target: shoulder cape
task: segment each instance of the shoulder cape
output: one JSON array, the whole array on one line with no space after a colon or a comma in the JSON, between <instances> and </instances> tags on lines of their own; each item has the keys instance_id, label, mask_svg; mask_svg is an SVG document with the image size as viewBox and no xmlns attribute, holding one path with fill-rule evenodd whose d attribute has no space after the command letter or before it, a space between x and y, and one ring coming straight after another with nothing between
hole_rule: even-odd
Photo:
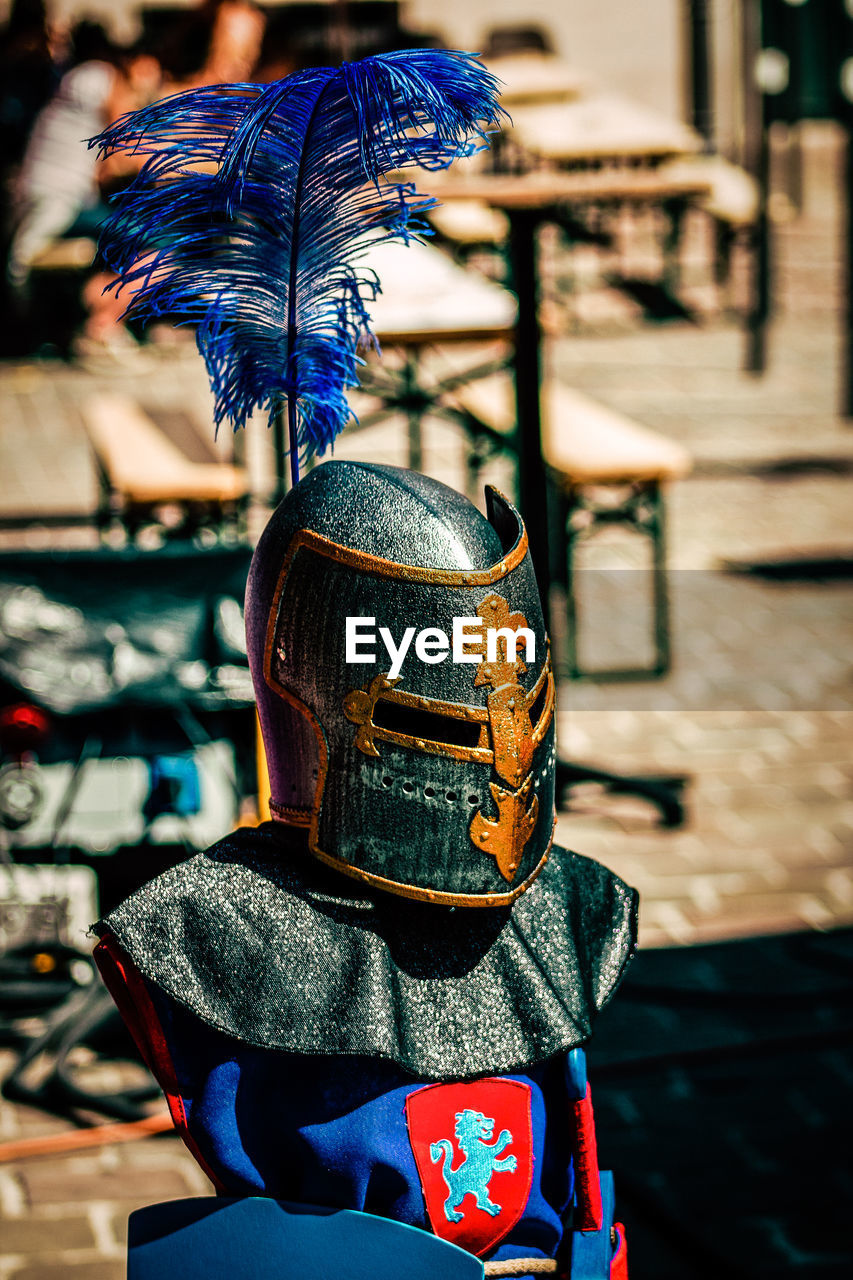
<instances>
[{"instance_id":1,"label":"shoulder cape","mask_svg":"<svg viewBox=\"0 0 853 1280\"><path fill-rule=\"evenodd\" d=\"M439 1080L508 1073L577 1046L589 1037L593 1018L614 992L635 946L637 893L597 862L555 846L536 882L509 908L456 909L421 903L361 888L309 855L302 833L273 822L239 831L146 884L94 927L99 935L111 933L145 978L212 1027L248 1045L305 1054L365 1055L388 1059L418 1077Z\"/></svg>"}]
</instances>

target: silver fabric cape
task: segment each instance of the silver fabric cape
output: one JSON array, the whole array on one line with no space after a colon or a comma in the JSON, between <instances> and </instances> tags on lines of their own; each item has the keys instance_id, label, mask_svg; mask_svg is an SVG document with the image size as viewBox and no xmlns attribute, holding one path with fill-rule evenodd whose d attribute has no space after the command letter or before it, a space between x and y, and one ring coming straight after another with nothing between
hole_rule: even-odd
<instances>
[{"instance_id":1,"label":"silver fabric cape","mask_svg":"<svg viewBox=\"0 0 853 1280\"><path fill-rule=\"evenodd\" d=\"M145 978L207 1024L238 1041L257 1047L308 1054L373 1056L391 1060L415 1076L436 1081L515 1071L581 1044L589 1037L594 1017L612 995L635 948L637 893L597 862L555 846L540 876L510 908L447 908L366 890L311 857L303 833L274 822L240 830L142 887L94 927L97 934L111 933Z\"/></svg>"}]
</instances>

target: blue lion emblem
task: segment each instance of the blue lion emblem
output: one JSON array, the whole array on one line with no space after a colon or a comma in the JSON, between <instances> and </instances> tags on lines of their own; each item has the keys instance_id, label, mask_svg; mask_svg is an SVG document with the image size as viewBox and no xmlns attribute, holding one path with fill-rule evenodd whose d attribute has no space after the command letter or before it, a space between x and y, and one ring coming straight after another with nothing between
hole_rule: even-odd
<instances>
[{"instance_id":1,"label":"blue lion emblem","mask_svg":"<svg viewBox=\"0 0 853 1280\"><path fill-rule=\"evenodd\" d=\"M464 1157L463 1161L455 1170L451 1168L454 1152L450 1140L444 1139L431 1143L430 1156L433 1163L437 1163L443 1156L442 1175L449 1193L444 1205L445 1217L449 1222L459 1223L465 1215L458 1209L466 1194L474 1194L477 1207L494 1217L500 1213L502 1206L491 1201L488 1192L488 1185L494 1172L516 1171L517 1161L515 1154L499 1158L504 1149L514 1141L508 1129L502 1130L496 1141L490 1144L495 1122L478 1111L466 1109L456 1114L455 1136Z\"/></svg>"}]
</instances>

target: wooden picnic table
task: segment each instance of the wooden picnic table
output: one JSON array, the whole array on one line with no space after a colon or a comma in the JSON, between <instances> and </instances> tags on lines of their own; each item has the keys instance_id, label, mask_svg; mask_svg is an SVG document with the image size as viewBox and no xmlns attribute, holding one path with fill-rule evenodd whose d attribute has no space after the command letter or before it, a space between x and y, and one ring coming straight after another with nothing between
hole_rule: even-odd
<instances>
[{"instance_id":1,"label":"wooden picnic table","mask_svg":"<svg viewBox=\"0 0 853 1280\"><path fill-rule=\"evenodd\" d=\"M517 144L533 159L560 165L626 161L652 165L669 158L701 152L703 145L700 135L690 127L657 111L617 94L595 91L570 100L516 106L512 110L512 127L506 131L510 139Z\"/></svg>"},{"instance_id":2,"label":"wooden picnic table","mask_svg":"<svg viewBox=\"0 0 853 1280\"><path fill-rule=\"evenodd\" d=\"M387 242L371 248L363 263L376 272L383 290L369 307L374 329L381 343L397 346L411 347L437 343L461 343L485 341L497 338L512 339L517 311L514 296L499 285L463 269L435 247L418 241L410 244Z\"/></svg>"},{"instance_id":3,"label":"wooden picnic table","mask_svg":"<svg viewBox=\"0 0 853 1280\"><path fill-rule=\"evenodd\" d=\"M594 204L663 204L672 200L694 201L708 194L711 185L703 174L693 175L686 171L670 172L653 169L619 167L610 169L596 169L577 172L536 171L520 175L473 173L458 178L437 176L431 183L431 190L440 201L461 200L479 200L508 214L515 211L569 208Z\"/></svg>"},{"instance_id":4,"label":"wooden picnic table","mask_svg":"<svg viewBox=\"0 0 853 1280\"><path fill-rule=\"evenodd\" d=\"M576 173L540 172L519 176L479 174L432 185L436 195L443 201L477 198L505 213L509 223L508 251L511 281L518 302L514 361L520 509L526 523L547 626L549 622L549 567L548 480L542 449L541 371L542 339L539 318L539 278L537 254L537 232L543 223L554 220L561 208L590 204L639 202L663 205L675 201L686 203L708 193L708 183L697 178L661 175L653 170L641 171L618 169Z\"/></svg>"},{"instance_id":5,"label":"wooden picnic table","mask_svg":"<svg viewBox=\"0 0 853 1280\"><path fill-rule=\"evenodd\" d=\"M417 470L422 467L421 420L448 389L489 374L506 364L505 354L474 365L467 364L424 380L423 357L428 348L499 342L509 349L515 336L517 307L514 295L502 287L459 266L437 248L417 241L407 245L389 242L371 248L362 263L377 273L383 290L369 307L374 331L381 345L403 351L402 368L396 370L388 364L368 363L360 378L360 395L380 399L380 409L357 409L361 428L385 416L390 409L398 409L407 418L409 466Z\"/></svg>"},{"instance_id":6,"label":"wooden picnic table","mask_svg":"<svg viewBox=\"0 0 853 1280\"><path fill-rule=\"evenodd\" d=\"M464 359L426 388L418 383L420 353L432 346L470 343L498 337L514 342L515 440L519 472L519 505L527 527L546 625L550 631L550 591L548 485L543 445L540 375L541 336L538 323L535 248L535 228L553 212L555 192L564 193L566 184L534 182L535 200L527 181L482 178L480 190L488 189L490 200L507 212L510 225L510 256L516 295L463 269L431 246L383 244L371 250L364 261L378 273L384 290L370 308L375 332L384 344L400 346L405 354L402 379L368 366L362 379L363 390L409 415L410 466L420 467L420 419L434 408L433 397L444 397L507 368L506 354L472 369ZM616 436L619 458L608 459L610 479L639 469L657 482L665 470L674 475L687 467L680 448L673 443L662 463L660 449L665 442L615 414L594 406L597 430L603 414L611 443ZM557 782L559 791L590 779L617 790L642 795L660 808L667 825L678 825L683 819L679 780L624 778L584 764L557 759ZM601 461L592 462L584 445L576 441L568 464L576 480L587 474L602 478ZM557 443L549 436L550 465L560 467L571 443L565 433ZM590 405L583 396L582 415L588 419ZM368 426L371 415L360 415L362 426ZM578 398L570 405L575 418Z\"/></svg>"},{"instance_id":7,"label":"wooden picnic table","mask_svg":"<svg viewBox=\"0 0 853 1280\"><path fill-rule=\"evenodd\" d=\"M501 104L507 109L523 103L554 101L566 101L577 97L587 89L589 77L559 56L539 51L525 51L520 53L490 58L486 62L487 69L496 76L501 83Z\"/></svg>"}]
</instances>

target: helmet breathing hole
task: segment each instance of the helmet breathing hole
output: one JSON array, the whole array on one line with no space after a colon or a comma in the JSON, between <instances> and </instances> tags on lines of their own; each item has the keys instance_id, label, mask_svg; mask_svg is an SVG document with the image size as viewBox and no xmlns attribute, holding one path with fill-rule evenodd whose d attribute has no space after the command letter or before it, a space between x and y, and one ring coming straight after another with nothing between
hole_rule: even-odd
<instances>
[{"instance_id":1,"label":"helmet breathing hole","mask_svg":"<svg viewBox=\"0 0 853 1280\"><path fill-rule=\"evenodd\" d=\"M393 778L387 775L382 777L382 785L387 788L391 787L393 783Z\"/></svg>"},{"instance_id":2,"label":"helmet breathing hole","mask_svg":"<svg viewBox=\"0 0 853 1280\"><path fill-rule=\"evenodd\" d=\"M428 798L433 798L435 795L435 790L432 786L428 786L424 788L424 796Z\"/></svg>"},{"instance_id":3,"label":"helmet breathing hole","mask_svg":"<svg viewBox=\"0 0 853 1280\"><path fill-rule=\"evenodd\" d=\"M457 793L453 791L448 791L446 794L446 799L448 803L454 803L458 798Z\"/></svg>"},{"instance_id":4,"label":"helmet breathing hole","mask_svg":"<svg viewBox=\"0 0 853 1280\"><path fill-rule=\"evenodd\" d=\"M410 793L414 791L414 783L410 781L403 782L403 788L404 792Z\"/></svg>"},{"instance_id":5,"label":"helmet breathing hole","mask_svg":"<svg viewBox=\"0 0 853 1280\"><path fill-rule=\"evenodd\" d=\"M479 796L475 794L470 794L468 797L468 801L469 805L475 806L479 804Z\"/></svg>"}]
</instances>

